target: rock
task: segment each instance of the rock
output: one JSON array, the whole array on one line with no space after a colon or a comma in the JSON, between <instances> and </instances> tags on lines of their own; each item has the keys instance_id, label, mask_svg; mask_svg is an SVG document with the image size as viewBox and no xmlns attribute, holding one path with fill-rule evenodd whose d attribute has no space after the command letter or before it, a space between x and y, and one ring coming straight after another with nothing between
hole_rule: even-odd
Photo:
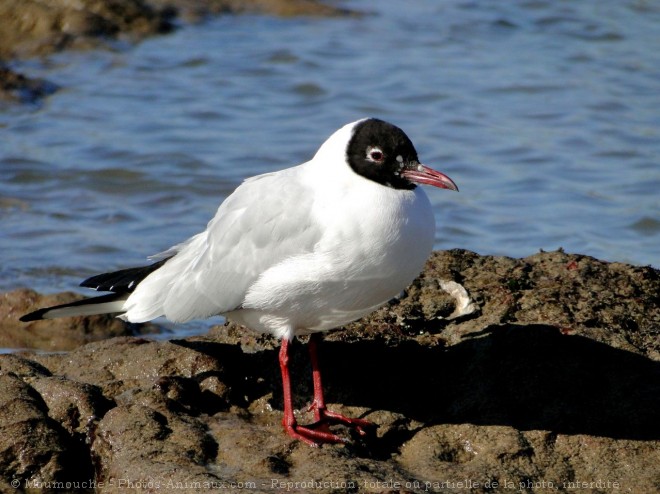
<instances>
[{"instance_id":1,"label":"rock","mask_svg":"<svg viewBox=\"0 0 660 494\"><path fill-rule=\"evenodd\" d=\"M0 59L14 59L47 54L67 48L85 48L98 47L109 39L124 35L139 39L147 35L165 32L172 28L168 13L154 9L142 0L82 0L78 2L71 2L67 0L53 0L46 2L35 0L0 0L0 17L3 21L3 27L0 31Z\"/></svg>"},{"instance_id":2,"label":"rock","mask_svg":"<svg viewBox=\"0 0 660 494\"><path fill-rule=\"evenodd\" d=\"M27 486L31 483L51 482L65 482L74 479L79 475L88 478L92 475L91 458L86 447L84 451L71 436L67 434L63 427L48 416L48 407L39 394L28 384L18 377L3 371L0 375L0 477L7 482L11 480L19 481L21 486Z\"/></svg>"},{"instance_id":3,"label":"rock","mask_svg":"<svg viewBox=\"0 0 660 494\"><path fill-rule=\"evenodd\" d=\"M148 36L172 31L177 16L189 22L194 22L211 15L226 14L265 14L281 16L329 16L358 15L352 11L313 0L112 0L82 0L75 2L67 0L0 0L0 17L2 24L0 31L0 99L23 103L35 103L56 91L58 86L48 81L29 77L15 71L5 65L3 61L46 55L66 49L89 49L102 47L116 39L138 41Z\"/></svg>"},{"instance_id":4,"label":"rock","mask_svg":"<svg viewBox=\"0 0 660 494\"><path fill-rule=\"evenodd\" d=\"M145 405L131 404L117 406L107 413L98 426L92 448L92 454L101 460L97 475L108 482L107 492L121 492L131 487L154 491L160 488L174 487L178 481L183 484L219 482L220 478L208 470L205 465L212 462L217 452L217 446L201 421L183 414L163 413Z\"/></svg>"},{"instance_id":5,"label":"rock","mask_svg":"<svg viewBox=\"0 0 660 494\"><path fill-rule=\"evenodd\" d=\"M351 15L358 15L353 11L324 3L315 0L179 0L148 0L149 4L155 8L167 11L172 10L185 20L193 22L210 15L225 14L264 14L285 17L300 16L329 17Z\"/></svg>"},{"instance_id":6,"label":"rock","mask_svg":"<svg viewBox=\"0 0 660 494\"><path fill-rule=\"evenodd\" d=\"M57 84L41 79L35 79L17 72L6 66L3 61L46 55L69 48L85 49L102 47L110 40L123 37L138 41L146 36L169 31L173 28L170 11L154 9L142 0L84 0L73 2L66 0L51 0L47 2L36 0L0 0L0 17L2 24L0 31L0 99L22 103L36 103L44 97L54 93L58 88Z\"/></svg>"},{"instance_id":7,"label":"rock","mask_svg":"<svg viewBox=\"0 0 660 494\"><path fill-rule=\"evenodd\" d=\"M660 272L654 268L602 262L592 258L560 252L541 253L522 259L485 256L455 250L434 253L422 274L399 299L345 329L329 333L319 349L329 407L348 415L363 417L379 425L372 437L356 437L338 425L336 431L351 438L351 443L313 449L286 436L281 429L282 404L276 341L230 324L213 329L209 335L165 342L125 336L89 343L63 354L0 355L0 440L0 468L5 484L17 478L23 487L60 479L93 482L102 493L128 489L193 491L237 487L263 492L275 490L333 492L498 492L506 488L518 491L655 492L660 482L660 425L656 419L660 404L660 356L658 351ZM294 344L292 362L297 407L304 409L313 391L305 347ZM465 288L476 308L456 317L456 285L447 294L447 279ZM298 416L303 423L313 418L303 410ZM4 322L21 311L5 312ZM17 447L14 437L26 437Z\"/></svg>"},{"instance_id":8,"label":"rock","mask_svg":"<svg viewBox=\"0 0 660 494\"><path fill-rule=\"evenodd\" d=\"M44 97L52 94L58 89L57 85L42 79L29 78L20 73L14 71L0 63L0 99L22 103L35 103Z\"/></svg>"},{"instance_id":9,"label":"rock","mask_svg":"<svg viewBox=\"0 0 660 494\"><path fill-rule=\"evenodd\" d=\"M139 40L147 36L171 31L174 27L174 16L179 15L188 20L197 20L209 15L226 14L257 13L284 16L324 16L357 15L350 10L326 4L316 0L99 0L81 0L77 2L66 0L51 0L47 2L36 0L0 0L0 17L3 21L0 33L0 61L44 55L70 48L87 49L102 46L112 39L125 38L132 40Z\"/></svg>"},{"instance_id":10,"label":"rock","mask_svg":"<svg viewBox=\"0 0 660 494\"><path fill-rule=\"evenodd\" d=\"M105 315L34 321L27 323L19 322L19 317L38 308L71 302L83 298L70 292L52 295L40 295L29 289L18 289L11 292L3 293L0 297L0 347L34 349L53 351L68 350L89 342L96 341L114 336L144 334L154 333L158 330L154 324L138 325L126 323L110 315Z\"/></svg>"},{"instance_id":11,"label":"rock","mask_svg":"<svg viewBox=\"0 0 660 494\"><path fill-rule=\"evenodd\" d=\"M47 407L49 416L63 427L70 436L75 438L82 443L89 443L92 439L92 433L95 422L114 406L114 403L105 397L98 386L79 382L60 376L45 376L27 381L44 401Z\"/></svg>"},{"instance_id":12,"label":"rock","mask_svg":"<svg viewBox=\"0 0 660 494\"><path fill-rule=\"evenodd\" d=\"M651 492L656 489L658 478L657 469L658 453L653 443L619 440L617 448L612 448L610 439L581 435L560 435L547 431L522 431L503 426L477 426L468 424L429 427L422 430L403 446L399 459L400 465L430 490L448 489L449 491L486 492L513 490L517 492L532 492L585 490L591 492L627 491L632 492ZM639 476L633 477L626 471L633 465ZM451 471L451 476L438 473Z\"/></svg>"}]
</instances>

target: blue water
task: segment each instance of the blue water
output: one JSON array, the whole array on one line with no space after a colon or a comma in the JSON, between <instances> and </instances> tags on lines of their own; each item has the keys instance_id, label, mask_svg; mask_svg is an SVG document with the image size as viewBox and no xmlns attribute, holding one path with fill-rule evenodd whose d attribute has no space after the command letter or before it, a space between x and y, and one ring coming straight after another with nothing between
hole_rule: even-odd
<instances>
[{"instance_id":1,"label":"blue water","mask_svg":"<svg viewBox=\"0 0 660 494\"><path fill-rule=\"evenodd\" d=\"M660 8L655 1L597 0L580 2L530 0L526 1L448 0L441 2L347 2L345 6L369 12L360 18L280 19L264 16L223 16L133 45L119 43L107 50L62 53L47 59L18 62L15 67L64 87L40 106L26 107L3 106L0 110L0 291L25 285L47 293L75 289L80 279L98 272L144 263L146 256L160 251L203 229L218 205L245 177L297 164L310 158L320 143L341 125L365 116L377 116L401 126L413 140L423 161L454 178L462 192L427 190L437 213L437 249L464 248L482 253L520 257L559 248L608 260L660 267Z\"/></svg>"}]
</instances>

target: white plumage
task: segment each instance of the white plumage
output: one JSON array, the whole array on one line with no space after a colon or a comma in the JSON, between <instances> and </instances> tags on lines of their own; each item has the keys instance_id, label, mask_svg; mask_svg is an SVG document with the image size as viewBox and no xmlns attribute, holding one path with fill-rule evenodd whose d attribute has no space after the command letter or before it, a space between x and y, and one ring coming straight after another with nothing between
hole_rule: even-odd
<instances>
[{"instance_id":1,"label":"white plumage","mask_svg":"<svg viewBox=\"0 0 660 494\"><path fill-rule=\"evenodd\" d=\"M410 190L387 187L356 174L342 158L356 121L336 131L321 147L312 160L295 167L246 179L221 205L205 231L162 254L174 256L140 283L124 304L122 317L131 322L144 322L163 315L172 321L181 322L221 314L252 329L291 339L294 335L330 329L362 317L398 294L420 271L433 246L434 220L430 204L421 187Z\"/></svg>"},{"instance_id":2,"label":"white plumage","mask_svg":"<svg viewBox=\"0 0 660 494\"><path fill-rule=\"evenodd\" d=\"M247 179L221 205L205 231L155 257L153 265L92 276L82 284L111 294L50 308L41 309L20 318L26 322L46 318L118 312L123 319L141 323L163 315L176 323L221 314L250 328L281 337L280 362L283 383L284 427L289 435L312 445L347 441L329 430L329 424L338 423L353 427L363 436L373 425L362 419L346 417L326 409L317 354L318 332L335 328L364 316L397 295L420 271L433 246L435 224L429 200L416 183L457 190L456 185L446 176L419 163L413 144L401 129L380 120L366 119L348 124L333 134L320 148L312 160L295 167ZM309 427L299 425L294 414L289 369L289 342L297 335L312 333L309 344L315 396L310 409L314 411L315 423Z\"/></svg>"}]
</instances>

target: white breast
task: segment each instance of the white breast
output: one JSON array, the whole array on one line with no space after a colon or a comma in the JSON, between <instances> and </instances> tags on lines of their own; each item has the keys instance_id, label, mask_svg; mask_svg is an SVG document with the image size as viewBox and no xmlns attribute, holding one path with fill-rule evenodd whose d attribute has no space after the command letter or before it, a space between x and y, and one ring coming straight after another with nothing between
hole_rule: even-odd
<instances>
[{"instance_id":1,"label":"white breast","mask_svg":"<svg viewBox=\"0 0 660 494\"><path fill-rule=\"evenodd\" d=\"M431 206L424 192L419 187L412 191L392 189L354 175L328 177L327 187L318 190L319 183L324 183L322 175L317 170L302 179L315 180L317 189L312 209L314 222L323 232L313 251L288 258L266 270L250 288L240 310L227 313L227 317L254 329L284 337L331 329L355 320L371 312L395 296L419 274L432 249L435 226Z\"/></svg>"},{"instance_id":2,"label":"white breast","mask_svg":"<svg viewBox=\"0 0 660 494\"><path fill-rule=\"evenodd\" d=\"M312 160L302 165L248 179L221 205L205 231L166 252L170 260L143 280L124 304L124 318L133 322L143 322L162 315L177 323L222 314L255 330L290 338L297 334L332 329L362 317L394 297L418 275L432 249L435 226L430 203L422 189L396 190L357 175L343 158L355 122L337 130L320 148Z\"/></svg>"}]
</instances>

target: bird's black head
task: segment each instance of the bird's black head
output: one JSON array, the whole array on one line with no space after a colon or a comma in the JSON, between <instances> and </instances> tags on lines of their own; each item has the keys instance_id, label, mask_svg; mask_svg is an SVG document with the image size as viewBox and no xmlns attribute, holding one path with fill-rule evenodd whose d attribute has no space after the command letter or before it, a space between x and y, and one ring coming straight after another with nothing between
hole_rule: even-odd
<instances>
[{"instance_id":1,"label":"bird's black head","mask_svg":"<svg viewBox=\"0 0 660 494\"><path fill-rule=\"evenodd\" d=\"M406 134L399 128L387 122L377 119L371 118L357 122L355 126L347 147L346 155L347 161L353 171L364 177L387 187L410 190L414 189L418 183L426 184L457 191L457 186L449 177L420 163L414 146Z\"/></svg>"},{"instance_id":2,"label":"bird's black head","mask_svg":"<svg viewBox=\"0 0 660 494\"><path fill-rule=\"evenodd\" d=\"M357 122L347 148L347 160L352 169L360 175L383 185L399 189L413 189L417 186L401 174L405 166L419 165L417 153L412 142L401 129L387 122L373 118Z\"/></svg>"}]
</instances>

